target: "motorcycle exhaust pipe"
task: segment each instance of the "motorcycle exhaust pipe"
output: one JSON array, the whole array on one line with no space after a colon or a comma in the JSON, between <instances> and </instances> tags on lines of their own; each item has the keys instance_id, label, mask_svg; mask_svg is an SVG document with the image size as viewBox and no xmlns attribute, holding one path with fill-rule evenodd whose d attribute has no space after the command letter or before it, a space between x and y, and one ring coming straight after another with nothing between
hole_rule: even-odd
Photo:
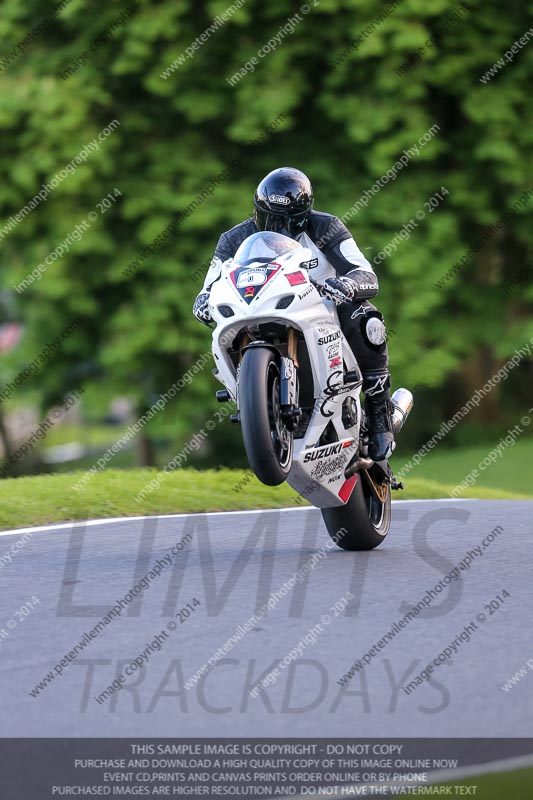
<instances>
[{"instance_id":1,"label":"motorcycle exhaust pipe","mask_svg":"<svg viewBox=\"0 0 533 800\"><path fill-rule=\"evenodd\" d=\"M392 421L394 434L397 435L403 427L410 413L413 406L413 396L411 392L404 388L399 388L392 395L391 400L393 407Z\"/></svg>"},{"instance_id":2,"label":"motorcycle exhaust pipe","mask_svg":"<svg viewBox=\"0 0 533 800\"><path fill-rule=\"evenodd\" d=\"M346 480L350 479L354 475L364 469L370 469L374 465L374 461L372 459L361 457L359 457L353 464L346 469L345 474L345 478Z\"/></svg>"}]
</instances>

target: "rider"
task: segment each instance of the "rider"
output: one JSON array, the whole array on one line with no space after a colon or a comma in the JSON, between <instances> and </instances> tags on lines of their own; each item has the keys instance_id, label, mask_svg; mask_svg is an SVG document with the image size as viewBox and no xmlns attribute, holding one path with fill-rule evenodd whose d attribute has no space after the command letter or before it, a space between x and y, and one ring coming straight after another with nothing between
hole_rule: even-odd
<instances>
[{"instance_id":1,"label":"rider","mask_svg":"<svg viewBox=\"0 0 533 800\"><path fill-rule=\"evenodd\" d=\"M254 212L252 216L221 235L203 286L194 303L193 313L198 320L207 324L212 321L209 309L209 295L211 287L219 275L219 264L234 256L238 248L247 237L259 231L273 231L289 236L314 251L313 279L319 284L321 294L337 304L340 325L354 353L362 373L369 435L369 456L376 461L388 458L392 452L394 440L391 415L390 386L386 332L382 316L368 300L378 294L378 281L371 267L344 224L338 217L313 210L314 197L311 184L306 175L297 169L284 167L271 172L260 182L254 197Z\"/></svg>"}]
</instances>

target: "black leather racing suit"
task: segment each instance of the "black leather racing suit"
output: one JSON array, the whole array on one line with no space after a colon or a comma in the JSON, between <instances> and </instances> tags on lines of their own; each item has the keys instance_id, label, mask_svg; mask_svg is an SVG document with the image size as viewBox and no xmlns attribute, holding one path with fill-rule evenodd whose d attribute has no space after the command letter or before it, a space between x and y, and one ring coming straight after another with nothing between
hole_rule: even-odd
<instances>
[{"instance_id":1,"label":"black leather racing suit","mask_svg":"<svg viewBox=\"0 0 533 800\"><path fill-rule=\"evenodd\" d=\"M311 248L318 259L318 266L312 270L311 278L320 284L328 278L338 276L347 276L357 283L357 294L352 303L343 303L337 306L340 324L358 362L363 378L363 390L367 398L388 398L390 384L386 336L382 315L368 300L378 294L377 278L369 263L359 249L344 223L336 216L312 210L306 231L296 237L299 242ZM221 235L213 258L224 261L234 256L238 248L245 239L257 231L253 218L249 218ZM209 273L202 291L210 291Z\"/></svg>"}]
</instances>

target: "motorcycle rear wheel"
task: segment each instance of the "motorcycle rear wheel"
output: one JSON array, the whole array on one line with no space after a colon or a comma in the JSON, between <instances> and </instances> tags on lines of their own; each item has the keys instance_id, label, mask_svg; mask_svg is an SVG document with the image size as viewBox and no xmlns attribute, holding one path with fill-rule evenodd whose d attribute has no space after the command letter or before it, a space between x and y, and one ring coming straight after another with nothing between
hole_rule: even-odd
<instances>
[{"instance_id":1,"label":"motorcycle rear wheel","mask_svg":"<svg viewBox=\"0 0 533 800\"><path fill-rule=\"evenodd\" d=\"M343 549L353 551L362 551L374 549L383 542L389 531L391 519L391 488L387 484L384 502L378 501L360 474L358 480L347 503L343 506L320 509L329 534L338 546Z\"/></svg>"},{"instance_id":2,"label":"motorcycle rear wheel","mask_svg":"<svg viewBox=\"0 0 533 800\"><path fill-rule=\"evenodd\" d=\"M279 358L273 350L265 347L253 347L245 351L241 366L239 380L239 408L244 444L249 463L254 473L262 483L272 486L280 485L284 482L292 466L293 448L293 437L291 432L287 429L281 416L280 395L280 379Z\"/></svg>"}]
</instances>

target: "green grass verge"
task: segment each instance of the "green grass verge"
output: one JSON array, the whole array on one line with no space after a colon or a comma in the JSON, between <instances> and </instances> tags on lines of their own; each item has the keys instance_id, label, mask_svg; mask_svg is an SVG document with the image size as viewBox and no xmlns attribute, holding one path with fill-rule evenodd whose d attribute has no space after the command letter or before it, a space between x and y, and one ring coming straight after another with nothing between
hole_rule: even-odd
<instances>
[{"instance_id":1,"label":"green grass verge","mask_svg":"<svg viewBox=\"0 0 533 800\"><path fill-rule=\"evenodd\" d=\"M510 446L501 450L501 455L493 464L481 469L475 486L491 489L501 489L513 492L532 493L531 471L529 467L533 462L533 438L523 437ZM406 482L412 477L439 481L443 483L456 485L465 479L500 442L494 440L492 443L466 448L444 450L439 446L423 458L419 466L414 468L406 477ZM404 463L408 463L409 459L402 451L401 456L395 457L393 466L398 472Z\"/></svg>"},{"instance_id":2,"label":"green grass verge","mask_svg":"<svg viewBox=\"0 0 533 800\"><path fill-rule=\"evenodd\" d=\"M494 773L459 781L452 781L441 785L444 786L452 786L457 785L473 787L477 787L475 794L463 795L464 796L473 796L478 800L530 800L533 796L533 769L526 769L505 773ZM452 796L463 796L454 792Z\"/></svg>"},{"instance_id":3,"label":"green grass verge","mask_svg":"<svg viewBox=\"0 0 533 800\"><path fill-rule=\"evenodd\" d=\"M82 519L124 516L290 507L297 507L305 504L288 485L269 487L262 484L249 472L229 469L198 471L192 469L163 473L156 470L140 469L136 470L109 470L93 475L80 491L73 490L72 486L84 476L83 472L11 479L0 481L0 529L19 527ZM449 487L434 481L413 479L406 482L406 490L393 495L403 499L433 498L446 497ZM466 495L471 497L516 499L527 496L497 490L473 489ZM153 480L161 482L150 494L149 489L139 503L134 499Z\"/></svg>"}]
</instances>

